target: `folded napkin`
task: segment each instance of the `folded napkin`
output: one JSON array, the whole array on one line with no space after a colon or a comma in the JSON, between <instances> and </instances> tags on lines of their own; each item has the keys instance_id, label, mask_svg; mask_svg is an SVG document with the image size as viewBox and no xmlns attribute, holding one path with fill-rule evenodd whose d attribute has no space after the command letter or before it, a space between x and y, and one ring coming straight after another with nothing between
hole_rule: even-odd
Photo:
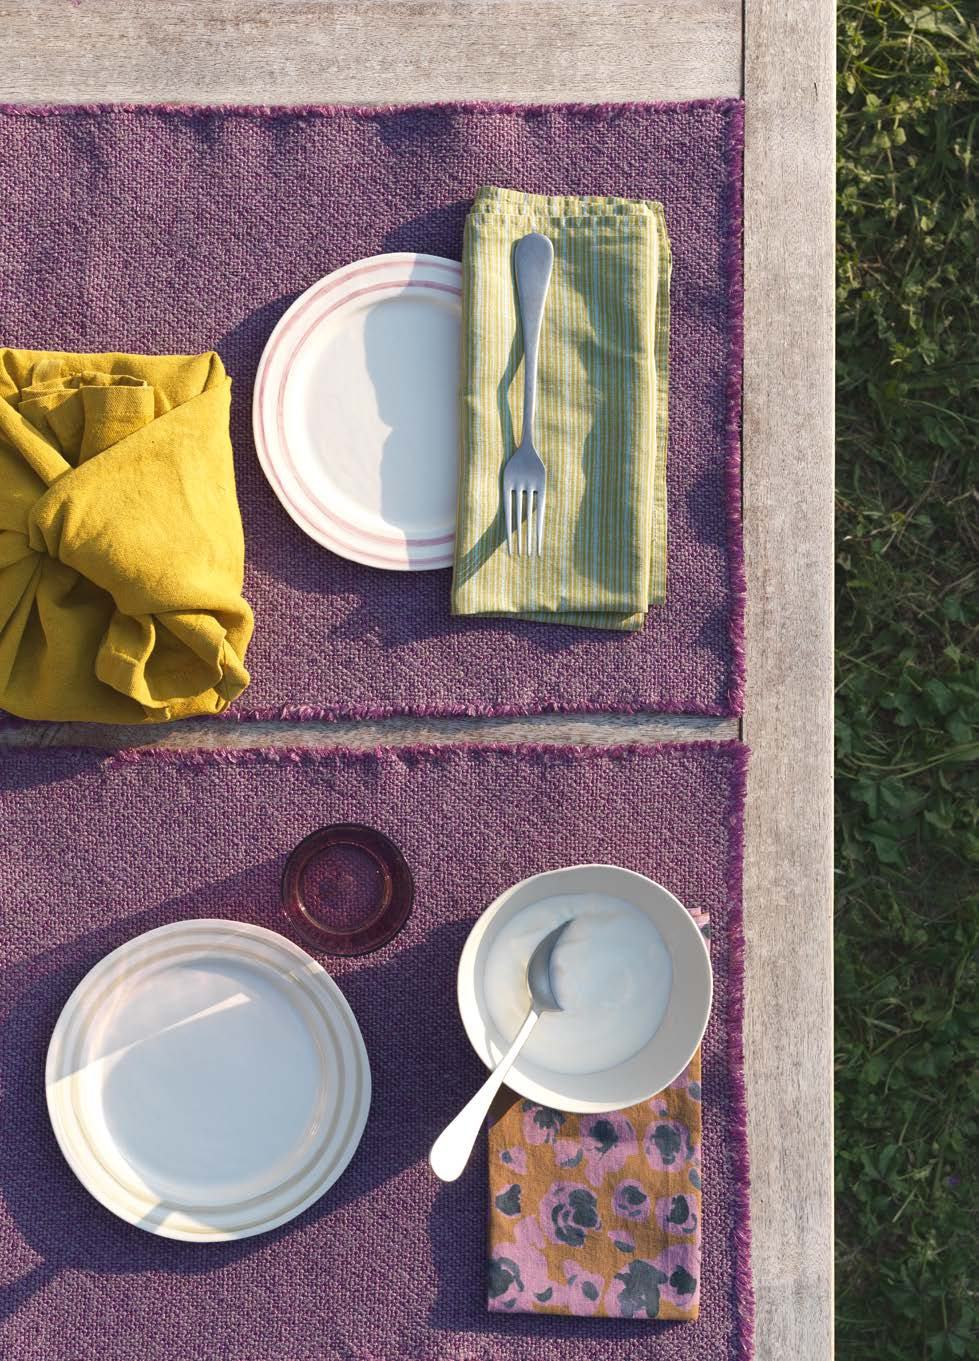
<instances>
[{"instance_id":1,"label":"folded napkin","mask_svg":"<svg viewBox=\"0 0 979 1361\"><path fill-rule=\"evenodd\" d=\"M681 1076L654 1100L616 1113L574 1116L517 1099L489 1130L490 1194L488 1308L492 1311L650 1319L692 1320L698 1318L700 1285L701 1142L700 1051Z\"/></svg>"},{"instance_id":2,"label":"folded napkin","mask_svg":"<svg viewBox=\"0 0 979 1361\"><path fill-rule=\"evenodd\" d=\"M463 262L462 444L452 605L457 615L514 615L538 621L622 630L642 628L648 606L666 599L666 467L670 249L661 204L612 198L551 197L485 187L478 192L465 228ZM514 243L535 230L547 236L554 246L554 264L541 333L535 442L547 469L544 553L542 559L507 555L500 471L522 436L522 347L512 260Z\"/></svg>"},{"instance_id":3,"label":"folded napkin","mask_svg":"<svg viewBox=\"0 0 979 1361\"><path fill-rule=\"evenodd\" d=\"M489 1250L488 1307L491 1311L647 1319L695 1320L699 1314L701 1226L701 1054L699 1048L685 1070L668 1088L647 1102L616 1112L594 1115L568 1114L515 1098L489 1129ZM694 912L694 921L709 937L709 916Z\"/></svg>"},{"instance_id":4,"label":"folded napkin","mask_svg":"<svg viewBox=\"0 0 979 1361\"><path fill-rule=\"evenodd\" d=\"M229 435L230 382L216 353L190 357L50 353L0 349L0 708L31 719L153 722L222 711L249 684L243 658L254 626L250 608L241 595L244 551Z\"/></svg>"}]
</instances>

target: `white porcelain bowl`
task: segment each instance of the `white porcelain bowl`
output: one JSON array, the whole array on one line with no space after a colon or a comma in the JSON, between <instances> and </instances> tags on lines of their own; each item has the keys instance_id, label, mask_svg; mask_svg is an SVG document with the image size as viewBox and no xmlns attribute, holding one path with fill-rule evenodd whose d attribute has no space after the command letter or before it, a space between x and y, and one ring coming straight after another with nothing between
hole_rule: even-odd
<instances>
[{"instance_id":1,"label":"white porcelain bowl","mask_svg":"<svg viewBox=\"0 0 979 1361\"><path fill-rule=\"evenodd\" d=\"M531 877L508 889L485 910L474 926L463 949L458 972L458 1000L463 1023L474 1049L489 1068L496 1064L514 1037L502 1035L494 1024L484 991L485 965L497 933L516 914L540 900L560 894L601 893L623 900L645 913L663 937L672 959L671 993L662 1023L643 1048L629 1059L605 1070L581 1074L559 1073L519 1056L506 1080L509 1087L531 1101L568 1112L592 1113L621 1109L652 1098L679 1075L694 1054L706 1027L712 1000L712 975L707 947L700 930L684 906L663 887L643 875L612 865L592 864L553 870Z\"/></svg>"}]
</instances>

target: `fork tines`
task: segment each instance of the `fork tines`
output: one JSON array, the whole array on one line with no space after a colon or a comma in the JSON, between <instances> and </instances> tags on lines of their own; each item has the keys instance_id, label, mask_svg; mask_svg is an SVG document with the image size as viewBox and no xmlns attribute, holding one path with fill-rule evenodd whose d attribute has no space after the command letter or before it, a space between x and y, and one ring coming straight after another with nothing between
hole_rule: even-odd
<instances>
[{"instance_id":1,"label":"fork tines","mask_svg":"<svg viewBox=\"0 0 979 1361\"><path fill-rule=\"evenodd\" d=\"M526 521L527 555L541 557L542 551L545 503L544 489L532 486L506 487L504 494L507 545L509 554L513 555L514 519L516 523L516 554L522 557L524 550L524 525Z\"/></svg>"}]
</instances>

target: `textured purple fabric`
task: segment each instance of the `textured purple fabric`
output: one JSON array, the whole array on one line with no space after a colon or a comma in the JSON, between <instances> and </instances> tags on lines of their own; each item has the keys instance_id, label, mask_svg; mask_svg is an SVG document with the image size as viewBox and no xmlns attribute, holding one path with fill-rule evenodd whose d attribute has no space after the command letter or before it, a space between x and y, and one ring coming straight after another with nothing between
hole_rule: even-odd
<instances>
[{"instance_id":1,"label":"textured purple fabric","mask_svg":"<svg viewBox=\"0 0 979 1361\"><path fill-rule=\"evenodd\" d=\"M747 1361L752 1351L745 1120L741 1071L741 829L745 752L734 743L607 749L469 747L352 752L106 753L24 749L6 752L0 772L0 847L2 1135L0 1142L0 1353L8 1361L573 1361L612 1354L621 1361ZM454 1009L454 975L461 944L482 907L513 880L552 866L603 859L649 873L711 919L715 1002L704 1045L704 1246L700 1320L675 1324L489 1314L485 1306L485 1152L481 1149L459 1183L441 1187L426 1164L431 1138L472 1092L482 1073ZM232 1245L189 1245L158 1239L118 1220L89 1197L63 1162L48 1125L43 1092L44 1051L61 1006L86 971L107 951L152 926L200 915L233 916L281 929L277 881L289 849L314 827L343 818L376 824L402 845L418 882L415 909L404 931L374 956L326 962L357 1013L371 1058L375 1096L364 1140L347 1172L317 1205L279 1231Z\"/></svg>"},{"instance_id":2,"label":"textured purple fabric","mask_svg":"<svg viewBox=\"0 0 979 1361\"><path fill-rule=\"evenodd\" d=\"M742 595L738 470L741 319L740 233L742 106L723 100L682 105L530 108L466 105L364 110L0 109L5 191L0 223L0 344L34 348L166 352L218 349L235 383L232 425L246 538L246 594L256 610L257 632L248 659L254 682L230 713L239 717L366 717L393 714L522 714L542 711L657 710L727 715L741 711ZM611 193L663 201L673 250L670 400L668 601L636 636L509 621L449 618L449 573L386 573L345 562L304 537L275 499L259 468L251 436L251 389L259 357L274 324L294 297L329 270L383 250L419 250L460 258L464 216L476 187L485 183L556 193Z\"/></svg>"}]
</instances>

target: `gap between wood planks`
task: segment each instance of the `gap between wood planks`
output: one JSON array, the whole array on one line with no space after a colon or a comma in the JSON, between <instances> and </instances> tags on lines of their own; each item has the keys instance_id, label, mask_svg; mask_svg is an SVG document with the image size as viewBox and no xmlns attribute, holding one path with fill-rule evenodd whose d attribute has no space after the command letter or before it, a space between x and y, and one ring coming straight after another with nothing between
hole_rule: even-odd
<instances>
[{"instance_id":1,"label":"gap between wood planks","mask_svg":"<svg viewBox=\"0 0 979 1361\"><path fill-rule=\"evenodd\" d=\"M663 714L627 715L586 715L541 715L517 718L457 718L439 719L393 718L379 721L315 722L247 722L217 721L152 725L103 725L80 723L37 723L0 729L0 748L30 746L81 746L111 749L130 747L162 747L175 748L324 747L343 746L361 748L423 744L494 742L517 744L524 742L593 745L735 739L739 736L739 721L731 719Z\"/></svg>"}]
</instances>

